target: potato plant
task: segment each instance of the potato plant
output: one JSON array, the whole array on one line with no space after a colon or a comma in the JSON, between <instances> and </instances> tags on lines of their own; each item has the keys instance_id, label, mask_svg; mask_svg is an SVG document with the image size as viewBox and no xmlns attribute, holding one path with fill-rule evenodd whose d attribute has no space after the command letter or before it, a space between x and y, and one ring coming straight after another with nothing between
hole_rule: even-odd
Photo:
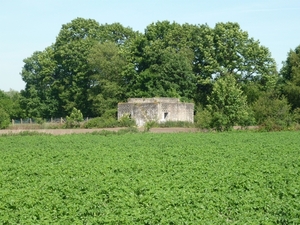
<instances>
[{"instance_id":1,"label":"potato plant","mask_svg":"<svg viewBox=\"0 0 300 225\"><path fill-rule=\"evenodd\" d=\"M142 133L118 135L80 134L55 136L47 135L0 136L0 220L2 224L300 224L300 173L299 132L258 133L254 132L231 132L229 133L188 133L166 134Z\"/></svg>"}]
</instances>

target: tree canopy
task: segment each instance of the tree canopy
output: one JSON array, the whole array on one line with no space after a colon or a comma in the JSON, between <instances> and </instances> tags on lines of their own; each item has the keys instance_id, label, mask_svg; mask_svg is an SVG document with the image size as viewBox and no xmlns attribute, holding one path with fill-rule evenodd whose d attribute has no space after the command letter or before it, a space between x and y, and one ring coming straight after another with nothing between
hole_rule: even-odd
<instances>
[{"instance_id":1,"label":"tree canopy","mask_svg":"<svg viewBox=\"0 0 300 225\"><path fill-rule=\"evenodd\" d=\"M294 49L296 50L290 50L288 54L287 58L280 72L285 84L283 88L283 91L287 98L293 109L298 108L300 107L300 44L299 46Z\"/></svg>"},{"instance_id":2,"label":"tree canopy","mask_svg":"<svg viewBox=\"0 0 300 225\"><path fill-rule=\"evenodd\" d=\"M238 23L229 22L225 23L218 23L213 27L203 24L180 24L175 22L161 21L149 24L142 33L135 31L129 27L124 27L120 23L106 24L101 24L91 19L77 18L63 25L54 43L43 50L34 52L31 56L25 59L21 75L26 84L25 90L21 90L20 104L27 117L39 117L44 118L65 116L70 114L74 108L80 110L84 116L92 117L101 116L108 112L112 114L116 112L118 102L125 101L130 97L176 97L188 102L193 102L197 105L210 110L212 118L216 118L216 113L220 113L227 118L230 126L240 123L245 111L241 112L242 106L247 105L249 110L256 101L265 93L272 93L276 88L278 99L282 95L286 96L293 109L299 107L300 80L299 58L300 46L290 52L282 70L278 73L276 69L276 64L268 49L261 45L259 41L250 37L246 31L242 30ZM227 98L227 102L219 109L221 98ZM230 112L229 107L234 107L238 111Z\"/></svg>"}]
</instances>

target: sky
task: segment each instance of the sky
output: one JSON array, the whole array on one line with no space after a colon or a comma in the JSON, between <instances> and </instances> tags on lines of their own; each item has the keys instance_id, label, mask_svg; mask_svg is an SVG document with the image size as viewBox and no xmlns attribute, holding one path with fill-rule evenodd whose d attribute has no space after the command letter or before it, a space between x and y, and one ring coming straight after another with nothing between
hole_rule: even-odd
<instances>
[{"instance_id":1,"label":"sky","mask_svg":"<svg viewBox=\"0 0 300 225\"><path fill-rule=\"evenodd\" d=\"M279 70L282 66L282 62L286 60L288 52L300 45L300 0L211 0L207 1L195 0L8 0L0 0L0 90L6 91L13 90L20 91L26 87L20 74L24 65L23 60L31 55L36 51L42 51L47 47L54 43L62 25L70 22L77 17L96 20L100 24L119 22L126 27L131 27L133 30L143 32L148 25L154 22L166 20L171 22L195 24L207 24L213 28L217 22L237 22L243 31L247 31L250 37L260 41L260 44L268 48L276 62Z\"/></svg>"}]
</instances>

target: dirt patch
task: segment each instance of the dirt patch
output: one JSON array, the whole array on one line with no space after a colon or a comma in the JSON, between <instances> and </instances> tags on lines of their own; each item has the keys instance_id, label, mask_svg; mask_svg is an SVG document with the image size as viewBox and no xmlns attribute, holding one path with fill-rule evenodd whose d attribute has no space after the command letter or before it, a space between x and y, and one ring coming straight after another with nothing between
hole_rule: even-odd
<instances>
[{"instance_id":1,"label":"dirt patch","mask_svg":"<svg viewBox=\"0 0 300 225\"><path fill-rule=\"evenodd\" d=\"M116 132L125 128L105 128L103 129L27 129L7 130L0 130L0 135L3 134L16 134L22 132L34 132L45 133L55 135L73 134L84 133L100 132L104 130L108 131L112 131ZM150 131L152 133L170 133L189 132L196 132L199 130L195 128L151 128ZM139 131L144 131L144 128L139 128Z\"/></svg>"},{"instance_id":2,"label":"dirt patch","mask_svg":"<svg viewBox=\"0 0 300 225\"><path fill-rule=\"evenodd\" d=\"M119 128L104 128L84 129L36 129L32 128L26 129L14 129L0 130L0 135L3 134L16 134L22 132L34 132L45 133L55 135L73 134L84 133L100 132L104 130L116 132L122 129L127 129L125 128L117 127ZM207 132L207 130L200 130L196 128L187 128L175 127L163 128L159 128L155 127L157 128L151 128L149 132L154 133L170 133L191 132ZM260 128L257 126L250 126L245 129L252 130ZM236 126L232 128L235 130L242 130L246 128L240 127L241 126ZM144 131L144 128L138 128L139 131L142 132Z\"/></svg>"}]
</instances>

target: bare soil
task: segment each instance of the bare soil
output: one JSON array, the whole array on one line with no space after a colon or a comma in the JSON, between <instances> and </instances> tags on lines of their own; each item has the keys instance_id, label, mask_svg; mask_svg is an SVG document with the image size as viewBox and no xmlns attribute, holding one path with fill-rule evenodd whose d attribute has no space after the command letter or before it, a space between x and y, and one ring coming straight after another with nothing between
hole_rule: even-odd
<instances>
[{"instance_id":1,"label":"bare soil","mask_svg":"<svg viewBox=\"0 0 300 225\"><path fill-rule=\"evenodd\" d=\"M99 132L104 130L117 132L121 129L125 129L123 128L105 128L101 129L16 129L4 130L0 130L0 135L3 134L16 134L22 132L35 132L51 134L56 135L73 134L82 133L86 133ZM171 127L173 128L152 128L151 127L150 132L155 133L170 133L189 132L195 132L200 131L196 128L175 128ZM139 131L144 131L144 128L139 128Z\"/></svg>"}]
</instances>

